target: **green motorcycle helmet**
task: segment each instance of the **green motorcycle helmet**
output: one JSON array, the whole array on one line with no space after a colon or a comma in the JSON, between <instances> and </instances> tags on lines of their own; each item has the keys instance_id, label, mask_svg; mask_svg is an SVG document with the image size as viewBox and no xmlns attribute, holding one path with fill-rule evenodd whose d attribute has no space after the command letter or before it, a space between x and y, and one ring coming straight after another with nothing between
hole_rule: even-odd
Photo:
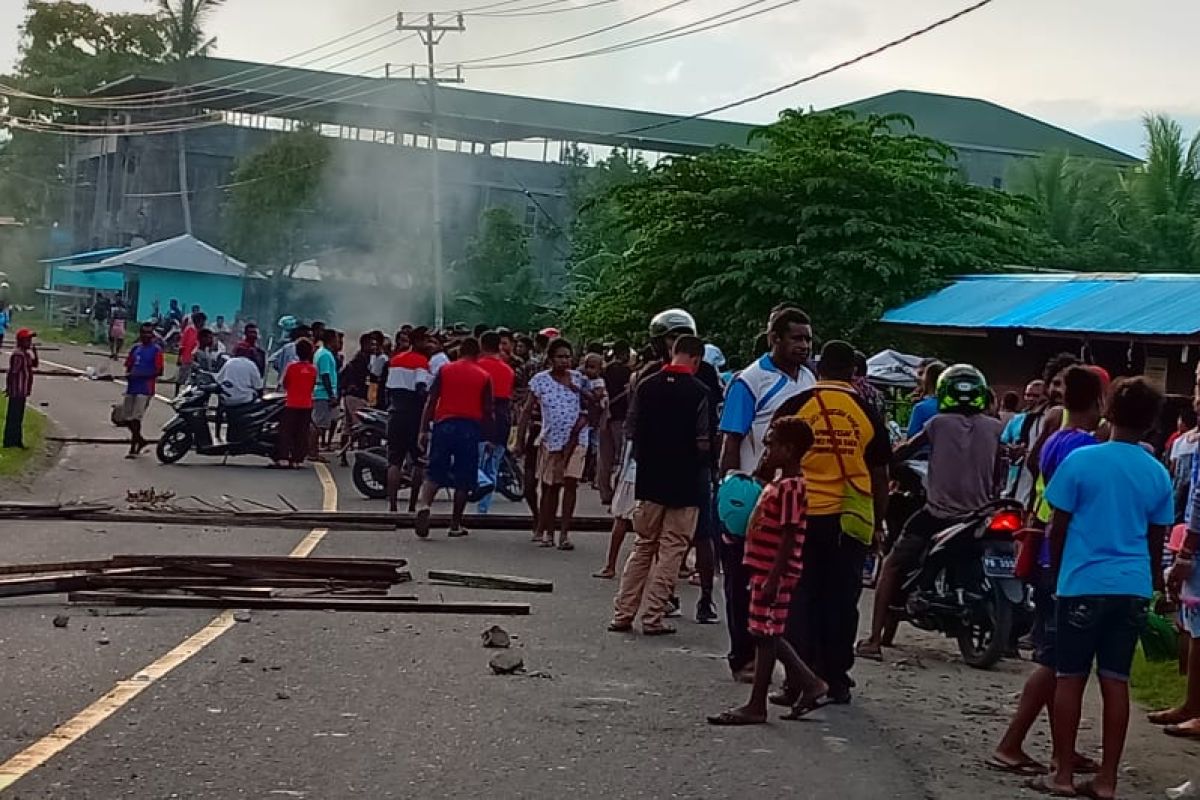
<instances>
[{"instance_id":1,"label":"green motorcycle helmet","mask_svg":"<svg viewBox=\"0 0 1200 800\"><path fill-rule=\"evenodd\" d=\"M988 383L983 373L972 365L959 363L951 366L944 371L938 380L936 392L939 412L977 413L985 411L988 403Z\"/></svg>"}]
</instances>

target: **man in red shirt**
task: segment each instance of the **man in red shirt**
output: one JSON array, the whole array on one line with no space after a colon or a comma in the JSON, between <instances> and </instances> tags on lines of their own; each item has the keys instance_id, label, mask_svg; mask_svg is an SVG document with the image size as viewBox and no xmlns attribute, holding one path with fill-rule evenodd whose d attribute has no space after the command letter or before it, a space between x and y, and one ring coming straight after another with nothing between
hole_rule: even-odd
<instances>
[{"instance_id":1,"label":"man in red shirt","mask_svg":"<svg viewBox=\"0 0 1200 800\"><path fill-rule=\"evenodd\" d=\"M24 448L22 433L24 416L27 400L32 391L34 370L40 365L36 347L32 344L36 333L26 328L21 328L16 335L16 348L10 357L5 390L8 400L3 438L3 448Z\"/></svg>"},{"instance_id":2,"label":"man in red shirt","mask_svg":"<svg viewBox=\"0 0 1200 800\"><path fill-rule=\"evenodd\" d=\"M205 325L207 321L206 315L202 312L197 311L190 316L190 322L186 322L181 334L178 358L178 366L175 390L177 396L181 386L187 385L191 375L194 355L199 345L199 332Z\"/></svg>"},{"instance_id":3,"label":"man in red shirt","mask_svg":"<svg viewBox=\"0 0 1200 800\"><path fill-rule=\"evenodd\" d=\"M493 412L492 382L489 374L477 363L480 350L478 341L469 337L461 341L458 348L458 359L441 367L432 383L420 426L422 449L428 448L428 465L415 521L415 533L422 538L428 537L432 502L441 486L452 486L454 490L451 528L447 534L452 537L466 536L468 532L462 525L462 517L469 495L477 486L480 443L484 426L491 423Z\"/></svg>"},{"instance_id":4,"label":"man in red shirt","mask_svg":"<svg viewBox=\"0 0 1200 800\"><path fill-rule=\"evenodd\" d=\"M409 513L415 511L418 492L422 481L421 448L419 444L421 424L429 387L432 382L429 359L425 353L426 340L425 331L421 328L406 332L402 330L396 333L397 349L388 361L384 376L386 392L386 406L389 410L387 437L388 462L387 493L390 512L395 513L398 509L397 500L404 466L407 461L411 469L412 488L409 501Z\"/></svg>"},{"instance_id":5,"label":"man in red shirt","mask_svg":"<svg viewBox=\"0 0 1200 800\"><path fill-rule=\"evenodd\" d=\"M501 462L507 450L510 431L512 402L515 379L515 372L507 362L501 350L502 335L497 331L487 331L480 338L481 355L477 363L490 375L493 398L493 416L491 424L485 428L480 449L480 471L495 487ZM480 500L477 508L480 514L487 514L496 491L492 490Z\"/></svg>"}]
</instances>

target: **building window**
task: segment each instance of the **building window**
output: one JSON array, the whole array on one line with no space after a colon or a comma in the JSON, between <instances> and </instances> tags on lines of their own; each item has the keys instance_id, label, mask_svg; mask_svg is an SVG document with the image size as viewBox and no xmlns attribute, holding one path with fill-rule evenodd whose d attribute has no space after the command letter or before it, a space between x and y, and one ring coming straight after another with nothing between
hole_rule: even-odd
<instances>
[{"instance_id":1,"label":"building window","mask_svg":"<svg viewBox=\"0 0 1200 800\"><path fill-rule=\"evenodd\" d=\"M995 189L1003 189L1003 181L1001 177L993 177L992 182L992 187Z\"/></svg>"},{"instance_id":2,"label":"building window","mask_svg":"<svg viewBox=\"0 0 1200 800\"><path fill-rule=\"evenodd\" d=\"M535 204L531 202L526 204L524 226L528 234L533 234L535 230L537 222L537 216L538 212Z\"/></svg>"}]
</instances>

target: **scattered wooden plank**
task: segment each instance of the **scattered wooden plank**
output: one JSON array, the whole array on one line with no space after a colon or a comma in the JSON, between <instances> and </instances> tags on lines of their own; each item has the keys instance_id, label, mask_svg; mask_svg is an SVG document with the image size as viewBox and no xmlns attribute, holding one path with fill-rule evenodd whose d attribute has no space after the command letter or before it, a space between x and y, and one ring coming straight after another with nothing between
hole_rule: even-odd
<instances>
[{"instance_id":1,"label":"scattered wooden plank","mask_svg":"<svg viewBox=\"0 0 1200 800\"><path fill-rule=\"evenodd\" d=\"M65 377L76 378L85 377L83 373L72 371L57 369L52 369L46 370L40 369L36 369L32 371L35 376L48 377ZM0 374L5 374L9 372L8 367L0 368Z\"/></svg>"},{"instance_id":2,"label":"scattered wooden plank","mask_svg":"<svg viewBox=\"0 0 1200 800\"><path fill-rule=\"evenodd\" d=\"M0 598L29 596L47 594L55 594L67 592L84 590L89 587L86 575L76 575L72 576L37 577L0 580Z\"/></svg>"},{"instance_id":3,"label":"scattered wooden plank","mask_svg":"<svg viewBox=\"0 0 1200 800\"><path fill-rule=\"evenodd\" d=\"M489 615L527 615L531 612L529 604L494 602L424 602L390 598L302 597L204 597L185 595L147 594L83 591L69 593L68 600L73 603L96 605L222 609L235 608L289 610L334 610L339 611L426 614Z\"/></svg>"},{"instance_id":4,"label":"scattered wooden plank","mask_svg":"<svg viewBox=\"0 0 1200 800\"><path fill-rule=\"evenodd\" d=\"M78 437L46 436L46 441L68 444L93 445L114 445L129 446L131 442L131 438L111 437ZM158 439L146 439L147 444L157 444Z\"/></svg>"},{"instance_id":5,"label":"scattered wooden plank","mask_svg":"<svg viewBox=\"0 0 1200 800\"><path fill-rule=\"evenodd\" d=\"M427 574L429 579L466 587L499 590L538 592L553 592L553 581L516 576L496 575L448 570L429 570Z\"/></svg>"}]
</instances>

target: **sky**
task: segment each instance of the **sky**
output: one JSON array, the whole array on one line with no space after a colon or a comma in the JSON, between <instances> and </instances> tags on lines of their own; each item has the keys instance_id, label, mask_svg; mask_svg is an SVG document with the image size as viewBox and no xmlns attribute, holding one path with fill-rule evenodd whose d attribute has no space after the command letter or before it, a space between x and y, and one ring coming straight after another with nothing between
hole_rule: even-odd
<instances>
[{"instance_id":1,"label":"sky","mask_svg":"<svg viewBox=\"0 0 1200 800\"><path fill-rule=\"evenodd\" d=\"M1190 0L1145 0L1136 6L1127 0L998 0L944 28L862 63L781 94L722 114L723 118L752 122L769 122L784 107L822 108L898 89L913 89L984 98L1135 154L1142 152L1140 118L1148 112L1175 115L1190 133L1200 126L1200 101L1192 77L1200 72L1200 49L1193 44L1200 25L1200 3ZM468 71L465 77L470 88L675 113L692 113L762 91L862 53L969 5L972 0L796 0L777 10L703 33L624 52L549 65ZM490 0L419 0L401 5L380 0L226 0L208 24L223 57L324 69L350 58L336 70L381 76L384 63L406 65L424 60L424 49L414 40L396 43L373 55L361 55L392 40L389 36L340 55L322 58L328 49L294 60L293 55L400 11L411 14L484 5ZM563 0L542 9L587 6L562 13L505 17L466 13L466 32L447 34L438 49L438 61L449 64L537 47L645 15L644 19L571 43L500 62L568 54L627 41L735 8L746 0ZM24 0L0 0L0 69L7 69L16 59ZM145 0L90 0L105 11L145 11L152 5ZM512 0L494 11L533 9L549 0ZM338 45L344 48L385 29L379 28ZM766 0L747 12L779 4L780 0Z\"/></svg>"}]
</instances>

